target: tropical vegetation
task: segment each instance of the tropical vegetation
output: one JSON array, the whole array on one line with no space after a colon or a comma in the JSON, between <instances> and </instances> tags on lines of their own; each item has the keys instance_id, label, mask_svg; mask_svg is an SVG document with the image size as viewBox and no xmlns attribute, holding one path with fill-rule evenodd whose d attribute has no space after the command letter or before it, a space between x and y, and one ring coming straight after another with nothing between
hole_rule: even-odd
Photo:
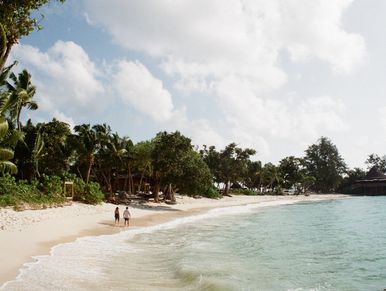
<instances>
[{"instance_id":1,"label":"tropical vegetation","mask_svg":"<svg viewBox=\"0 0 386 291\"><path fill-rule=\"evenodd\" d=\"M48 205L66 202L63 181L71 181L74 188L74 199L87 203L98 203L112 196L116 190L125 190L128 194L151 193L156 202L163 200L174 202L176 192L187 195L198 195L214 198L237 193L251 195L320 192L352 191L352 184L364 177L365 171L361 169L348 169L336 146L326 137L322 137L306 149L303 157L290 156L283 158L276 166L273 162L263 163L257 159L257 150L249 148L241 148L235 143L231 143L222 149L205 145L200 148L180 132L160 132L154 138L136 143L126 136L121 136L106 124L77 124L73 129L66 123L55 119L51 121L34 124L31 119L22 124L24 110L38 110L38 104L34 98L36 90L29 72L24 69L17 75L14 71L17 62L6 65L11 48L20 38L40 28L36 11L50 0L33 0L24 1L10 0L0 2L0 206L13 205L17 207L24 204ZM371 153L366 162L369 167L377 167L381 172L386 172L386 157Z\"/></svg>"}]
</instances>

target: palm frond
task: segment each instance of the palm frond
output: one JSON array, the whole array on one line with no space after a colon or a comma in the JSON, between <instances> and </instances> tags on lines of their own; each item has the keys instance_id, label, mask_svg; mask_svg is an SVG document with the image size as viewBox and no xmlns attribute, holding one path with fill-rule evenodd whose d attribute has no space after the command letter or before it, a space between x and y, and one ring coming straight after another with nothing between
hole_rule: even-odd
<instances>
[{"instance_id":1,"label":"palm frond","mask_svg":"<svg viewBox=\"0 0 386 291\"><path fill-rule=\"evenodd\" d=\"M1 117L0 118L0 140L4 138L8 132L9 126L7 121Z\"/></svg>"},{"instance_id":2,"label":"palm frond","mask_svg":"<svg viewBox=\"0 0 386 291\"><path fill-rule=\"evenodd\" d=\"M16 165L13 163L9 161L0 161L0 172L2 173L6 173L17 174L18 170Z\"/></svg>"},{"instance_id":3,"label":"palm frond","mask_svg":"<svg viewBox=\"0 0 386 291\"><path fill-rule=\"evenodd\" d=\"M18 142L22 141L25 135L25 133L20 130L16 130L14 129L12 130L11 130L1 143L3 145L8 146L12 148L14 148Z\"/></svg>"},{"instance_id":4,"label":"palm frond","mask_svg":"<svg viewBox=\"0 0 386 291\"><path fill-rule=\"evenodd\" d=\"M6 148L0 148L0 160L7 161L13 158L14 156L14 151L12 149Z\"/></svg>"},{"instance_id":5,"label":"palm frond","mask_svg":"<svg viewBox=\"0 0 386 291\"><path fill-rule=\"evenodd\" d=\"M35 101L31 101L27 104L27 108L30 110L36 110L38 109L38 105Z\"/></svg>"}]
</instances>

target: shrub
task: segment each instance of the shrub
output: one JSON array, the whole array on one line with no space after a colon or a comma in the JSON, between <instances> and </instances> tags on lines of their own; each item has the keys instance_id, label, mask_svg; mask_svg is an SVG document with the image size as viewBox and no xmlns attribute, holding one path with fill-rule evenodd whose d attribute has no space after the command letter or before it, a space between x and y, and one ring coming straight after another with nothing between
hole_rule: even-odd
<instances>
[{"instance_id":1,"label":"shrub","mask_svg":"<svg viewBox=\"0 0 386 291\"><path fill-rule=\"evenodd\" d=\"M51 197L63 197L63 182L61 178L57 176L52 176L42 175L42 180L39 186L39 190L43 192L45 194Z\"/></svg>"},{"instance_id":2,"label":"shrub","mask_svg":"<svg viewBox=\"0 0 386 291\"><path fill-rule=\"evenodd\" d=\"M89 184L86 184L81 178L75 177L74 181L73 179L74 185L74 200L76 200L84 203L93 204L97 204L102 202L104 198L104 195L101 190L99 184L94 182L90 182Z\"/></svg>"},{"instance_id":3,"label":"shrub","mask_svg":"<svg viewBox=\"0 0 386 291\"><path fill-rule=\"evenodd\" d=\"M94 182L90 182L90 183L86 185L85 189L84 202L87 203L93 204L97 204L101 203L104 199L105 198L103 193L100 188L100 186L98 183Z\"/></svg>"},{"instance_id":4,"label":"shrub","mask_svg":"<svg viewBox=\"0 0 386 291\"><path fill-rule=\"evenodd\" d=\"M257 192L249 189L232 189L231 192L232 194L236 194L245 195L253 196L258 194Z\"/></svg>"},{"instance_id":5,"label":"shrub","mask_svg":"<svg viewBox=\"0 0 386 291\"><path fill-rule=\"evenodd\" d=\"M0 195L6 195L15 196L18 194L18 190L15 178L11 176L8 174L4 175L6 176L0 177Z\"/></svg>"},{"instance_id":6,"label":"shrub","mask_svg":"<svg viewBox=\"0 0 386 291\"><path fill-rule=\"evenodd\" d=\"M216 187L212 185L212 186L207 189L203 194L203 196L208 197L206 198L216 199L221 197L221 193L220 192Z\"/></svg>"},{"instance_id":7,"label":"shrub","mask_svg":"<svg viewBox=\"0 0 386 291\"><path fill-rule=\"evenodd\" d=\"M37 180L34 180L30 183L24 180L15 181L15 178L9 175L4 175L6 176L0 177L0 206L14 206L19 209L19 205L21 205L25 203L33 205L50 205L63 202L65 198L61 195L53 195L49 192L45 193L45 192L38 190L41 185ZM53 184L52 180L48 185Z\"/></svg>"},{"instance_id":8,"label":"shrub","mask_svg":"<svg viewBox=\"0 0 386 291\"><path fill-rule=\"evenodd\" d=\"M16 179L9 175L0 176L0 207L9 206L13 206L17 209L23 209L25 203L32 206L37 205L39 208L43 206L61 203L67 200L66 199L63 194L63 184L62 177L43 175L40 181L35 179L30 182L23 180L16 181ZM104 195L101 190L99 184L94 182L87 184L81 179L72 174L65 174L63 179L74 182L74 199L84 203L95 204L100 203L104 200Z\"/></svg>"}]
</instances>

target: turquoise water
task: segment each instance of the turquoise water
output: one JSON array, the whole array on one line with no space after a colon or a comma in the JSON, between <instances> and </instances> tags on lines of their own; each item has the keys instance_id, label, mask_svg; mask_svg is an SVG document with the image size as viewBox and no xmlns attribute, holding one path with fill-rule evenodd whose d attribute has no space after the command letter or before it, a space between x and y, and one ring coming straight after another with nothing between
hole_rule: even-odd
<instances>
[{"instance_id":1,"label":"turquoise water","mask_svg":"<svg viewBox=\"0 0 386 291\"><path fill-rule=\"evenodd\" d=\"M383 290L386 286L386 197L357 197L349 199L256 208L249 206L224 209L210 212L202 216L187 218L156 227L132 230L118 235L85 238L71 244L61 245L53 250L52 255L39 258L37 263L27 266L17 280L4 286L5 290L207 290Z\"/></svg>"}]
</instances>

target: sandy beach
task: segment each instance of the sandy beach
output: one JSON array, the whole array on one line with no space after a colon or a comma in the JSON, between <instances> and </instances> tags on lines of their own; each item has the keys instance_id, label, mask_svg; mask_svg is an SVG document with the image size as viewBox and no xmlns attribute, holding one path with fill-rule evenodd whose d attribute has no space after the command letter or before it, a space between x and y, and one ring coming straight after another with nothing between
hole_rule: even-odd
<instances>
[{"instance_id":1,"label":"sandy beach","mask_svg":"<svg viewBox=\"0 0 386 291\"><path fill-rule=\"evenodd\" d=\"M80 237L115 233L126 229L123 225L122 218L118 227L114 225L114 210L117 205L104 203L96 206L82 204L73 202L70 206L37 210L29 210L18 212L11 209L0 209L0 247L2 251L0 255L1 270L0 275L0 286L4 283L15 278L23 264L32 261L34 256L47 255L52 247L61 243L74 241ZM171 205L162 203L158 204L151 202L134 204L129 206L132 217L130 221L130 227L143 227L163 223L184 216L188 216L202 213L214 208L251 204L260 204L264 207L270 201L270 205L295 203L305 201L312 201L343 198L348 196L340 195L281 196L247 196L240 195L216 200L203 198L197 199L177 195L177 204ZM118 205L122 215L125 205Z\"/></svg>"}]
</instances>

